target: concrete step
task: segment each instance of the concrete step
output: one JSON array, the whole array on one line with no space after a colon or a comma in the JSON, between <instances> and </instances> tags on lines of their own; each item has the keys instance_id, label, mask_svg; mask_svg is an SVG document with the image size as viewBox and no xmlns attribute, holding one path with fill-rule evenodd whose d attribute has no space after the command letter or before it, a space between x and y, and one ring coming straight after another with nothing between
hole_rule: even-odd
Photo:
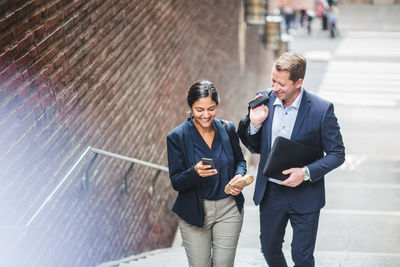
<instances>
[{"instance_id":1,"label":"concrete step","mask_svg":"<svg viewBox=\"0 0 400 267\"><path fill-rule=\"evenodd\" d=\"M369 266L374 267L380 266L391 267L400 266L400 253L398 253L398 242L399 238L398 227L400 212L393 210L385 211L379 210L373 212L369 209L363 209L356 205L356 209L342 207L341 202L351 201L351 196L346 197L348 190L340 190L336 192L337 188L327 183L328 192L331 192L333 196L331 208L322 208L315 254L316 266L323 267L334 267L338 266L345 267ZM243 190L246 200L244 222L239 241L235 262L235 266L267 266L260 251L259 236L259 217L258 208L253 203L251 199L254 188L254 183ZM173 262L176 267L187 266L186 254L181 244L180 234L178 230L173 247L148 252L126 258L118 261L105 263L98 267L134 267L138 266L155 267L163 267L168 262ZM290 225L287 226L283 248L288 264L293 266L290 255L290 247L292 232ZM365 191L366 196L374 193ZM366 199L361 194L360 199Z\"/></svg>"},{"instance_id":2,"label":"concrete step","mask_svg":"<svg viewBox=\"0 0 400 267\"><path fill-rule=\"evenodd\" d=\"M327 251L318 251L315 253L316 261L316 266L323 267L377 267L381 266L388 267L396 267L400 266L400 254L369 253L345 252ZM187 261L184 249L181 247L156 250L127 258L118 261L105 263L97 267L161 267L166 266L183 267L187 267ZM265 261L259 249L253 248L238 248L235 263L235 267L266 266ZM289 266L293 264L290 258L290 251L286 250L284 252Z\"/></svg>"}]
</instances>

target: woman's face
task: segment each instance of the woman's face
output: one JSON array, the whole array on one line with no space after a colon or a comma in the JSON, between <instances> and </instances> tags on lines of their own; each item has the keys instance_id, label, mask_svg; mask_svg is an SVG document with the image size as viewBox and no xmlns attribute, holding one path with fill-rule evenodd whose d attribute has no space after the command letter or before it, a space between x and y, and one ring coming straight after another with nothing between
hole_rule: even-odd
<instances>
[{"instance_id":1,"label":"woman's face","mask_svg":"<svg viewBox=\"0 0 400 267\"><path fill-rule=\"evenodd\" d=\"M196 125L201 127L203 128L207 128L211 127L212 122L216 115L217 111L217 106L216 101L212 100L210 96L206 97L200 98L198 100L194 102L191 109L192 109L193 118Z\"/></svg>"}]
</instances>

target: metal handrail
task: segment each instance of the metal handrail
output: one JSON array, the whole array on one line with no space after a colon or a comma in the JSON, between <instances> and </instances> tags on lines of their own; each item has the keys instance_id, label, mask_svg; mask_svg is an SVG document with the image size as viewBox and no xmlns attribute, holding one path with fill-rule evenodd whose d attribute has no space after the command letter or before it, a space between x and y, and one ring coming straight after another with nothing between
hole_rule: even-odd
<instances>
[{"instance_id":1,"label":"metal handrail","mask_svg":"<svg viewBox=\"0 0 400 267\"><path fill-rule=\"evenodd\" d=\"M89 146L81 155L77 161L75 163L70 169L64 177L56 187L51 193L45 200L39 208L30 219L25 226L27 227L31 226L30 225L37 216L47 204L59 189L66 180L71 174L86 155L90 151L91 147Z\"/></svg>"},{"instance_id":2,"label":"metal handrail","mask_svg":"<svg viewBox=\"0 0 400 267\"><path fill-rule=\"evenodd\" d=\"M127 161L141 165L152 168L157 169L162 171L167 172L169 171L167 167L160 165L152 163L134 158L124 156L110 152L96 148L92 147L89 147L91 151L92 152L103 155Z\"/></svg>"},{"instance_id":3,"label":"metal handrail","mask_svg":"<svg viewBox=\"0 0 400 267\"><path fill-rule=\"evenodd\" d=\"M126 161L133 163L132 164L129 170L129 172L135 163L141 165L159 170L156 175L157 178L161 171L168 172L168 168L164 166L152 163L134 158L124 156L114 153L110 152L100 149L88 146L78 159L55 188L45 200L39 208L34 214L31 218L22 228L28 228L37 217L44 208L50 201L57 192L73 172L78 165L86 156L90 152L96 153L95 157L99 154L110 157ZM88 179L88 169L86 173L85 180ZM91 161L90 168L96 158L95 158ZM127 192L126 189L125 187L125 192ZM154 178L153 183L154 185ZM126 187L126 180L125 185Z\"/></svg>"}]
</instances>

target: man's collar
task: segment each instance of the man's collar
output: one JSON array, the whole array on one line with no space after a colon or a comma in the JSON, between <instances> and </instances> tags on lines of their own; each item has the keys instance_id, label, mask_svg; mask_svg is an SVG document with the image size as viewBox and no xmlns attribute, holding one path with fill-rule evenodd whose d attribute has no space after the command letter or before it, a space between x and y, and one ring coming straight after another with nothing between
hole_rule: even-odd
<instances>
[{"instance_id":1,"label":"man's collar","mask_svg":"<svg viewBox=\"0 0 400 267\"><path fill-rule=\"evenodd\" d=\"M304 91L304 89L305 88L301 87L301 91L298 96L297 96L295 100L290 107L292 107L298 109L299 109L299 108ZM276 106L274 105L279 105L283 107L283 104L281 99L277 98L276 97L274 104L272 105Z\"/></svg>"}]
</instances>

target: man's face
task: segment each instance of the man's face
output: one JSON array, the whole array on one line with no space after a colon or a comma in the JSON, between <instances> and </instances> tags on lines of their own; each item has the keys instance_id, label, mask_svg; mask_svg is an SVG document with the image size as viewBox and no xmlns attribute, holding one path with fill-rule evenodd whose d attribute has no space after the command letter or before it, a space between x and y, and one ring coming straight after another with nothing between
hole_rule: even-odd
<instances>
[{"instance_id":1,"label":"man's face","mask_svg":"<svg viewBox=\"0 0 400 267\"><path fill-rule=\"evenodd\" d=\"M272 85L273 89L276 94L277 97L287 106L291 105L296 98L299 94L301 90L301 86L303 81L304 80L300 79L295 82L289 79L290 75L291 74L287 71L279 71L274 68L272 72Z\"/></svg>"}]
</instances>

